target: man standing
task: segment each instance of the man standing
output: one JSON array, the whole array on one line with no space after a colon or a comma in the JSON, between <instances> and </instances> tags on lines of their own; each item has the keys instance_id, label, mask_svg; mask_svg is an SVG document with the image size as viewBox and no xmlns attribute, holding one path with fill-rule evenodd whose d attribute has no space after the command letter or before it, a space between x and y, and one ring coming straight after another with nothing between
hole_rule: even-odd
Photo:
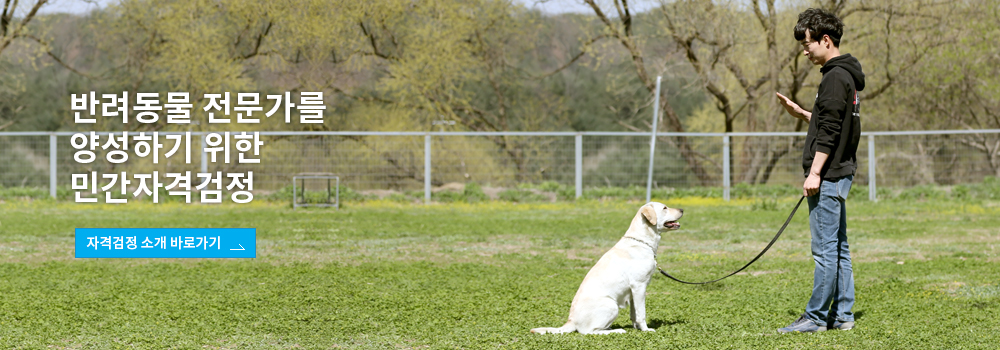
<instances>
[{"instance_id":1,"label":"man standing","mask_svg":"<svg viewBox=\"0 0 1000 350\"><path fill-rule=\"evenodd\" d=\"M813 291L803 315L787 327L779 329L778 333L824 331L828 329L848 330L854 327L853 305L855 300L854 279L846 231L846 211L845 204L857 166L856 153L860 138L860 101L857 93L865 87L864 73L858 60L849 54L840 54L839 45L843 32L843 23L833 13L820 9L808 9L799 15L793 34L804 48L804 55L813 63L820 66L823 75L812 111L807 111L777 92L777 97L788 113L809 123L803 155L803 167L806 177L803 186L803 195L808 197L812 252L815 263Z\"/></svg>"}]
</instances>

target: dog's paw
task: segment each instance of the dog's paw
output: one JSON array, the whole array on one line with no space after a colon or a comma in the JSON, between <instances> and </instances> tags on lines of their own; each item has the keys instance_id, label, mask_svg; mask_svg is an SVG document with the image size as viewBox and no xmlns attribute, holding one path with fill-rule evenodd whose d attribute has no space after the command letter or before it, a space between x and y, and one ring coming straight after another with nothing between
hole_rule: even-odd
<instances>
[{"instance_id":1,"label":"dog's paw","mask_svg":"<svg viewBox=\"0 0 1000 350\"><path fill-rule=\"evenodd\" d=\"M655 332L655 329L651 328L650 328L645 324L633 324L633 327L638 330L645 332Z\"/></svg>"},{"instance_id":2,"label":"dog's paw","mask_svg":"<svg viewBox=\"0 0 1000 350\"><path fill-rule=\"evenodd\" d=\"M650 328L644 323L641 324L637 323L633 323L633 328L641 331L648 332L655 332L655 329Z\"/></svg>"}]
</instances>

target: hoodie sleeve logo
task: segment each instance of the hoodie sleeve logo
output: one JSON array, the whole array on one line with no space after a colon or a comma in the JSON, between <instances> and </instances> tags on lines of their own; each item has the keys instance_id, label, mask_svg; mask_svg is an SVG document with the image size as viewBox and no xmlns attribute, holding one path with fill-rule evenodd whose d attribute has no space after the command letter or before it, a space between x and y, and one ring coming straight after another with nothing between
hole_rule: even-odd
<instances>
[{"instance_id":1,"label":"hoodie sleeve logo","mask_svg":"<svg viewBox=\"0 0 1000 350\"><path fill-rule=\"evenodd\" d=\"M854 103L853 113L852 113L854 117L860 118L860 98L856 90L855 93L854 100L853 105Z\"/></svg>"}]
</instances>

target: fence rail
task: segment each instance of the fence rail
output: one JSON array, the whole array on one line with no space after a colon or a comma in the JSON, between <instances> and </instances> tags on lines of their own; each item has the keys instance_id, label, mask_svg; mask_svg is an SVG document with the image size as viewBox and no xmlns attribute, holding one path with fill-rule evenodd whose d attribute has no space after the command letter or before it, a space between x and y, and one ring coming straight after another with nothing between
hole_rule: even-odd
<instances>
[{"instance_id":1,"label":"fence rail","mask_svg":"<svg viewBox=\"0 0 1000 350\"><path fill-rule=\"evenodd\" d=\"M261 164L227 164L209 161L204 141L209 132L191 132L192 163L169 161L157 164L141 159L118 165L99 161L89 164L76 164L69 138L77 132L0 132L0 187L48 187L55 198L57 186L69 184L71 174L84 171L174 172L181 171L254 171L256 191L276 191L288 186L294 174L316 172L338 174L345 185L357 190L423 190L425 200L430 200L433 187L452 182L512 186L522 183L554 182L573 186L578 198L586 187L615 186L650 186L655 188L693 186L721 187L726 201L734 184L802 184L801 152L805 132L744 133L656 133L655 155L650 156L651 132L368 132L357 131L311 132L259 131L264 144L260 151ZM892 188L929 184L944 185L981 182L986 176L1000 176L1000 129L972 130L864 132L858 152L859 168L855 183L868 186L870 200L876 200L877 186ZM652 177L646 175L651 160L654 168ZM159 135L176 135L184 132L160 132Z\"/></svg>"}]
</instances>

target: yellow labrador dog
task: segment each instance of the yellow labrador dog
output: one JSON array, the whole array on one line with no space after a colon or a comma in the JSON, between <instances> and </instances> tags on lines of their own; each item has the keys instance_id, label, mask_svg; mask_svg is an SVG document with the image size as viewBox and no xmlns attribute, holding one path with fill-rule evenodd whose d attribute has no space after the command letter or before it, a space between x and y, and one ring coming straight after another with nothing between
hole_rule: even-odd
<instances>
[{"instance_id":1,"label":"yellow labrador dog","mask_svg":"<svg viewBox=\"0 0 1000 350\"><path fill-rule=\"evenodd\" d=\"M618 309L631 305L630 315L634 328L643 331L656 331L646 326L645 299L646 289L656 269L655 254L663 231L680 229L678 221L683 214L683 209L669 208L662 203L651 202L642 206L633 219L623 238L601 257L594 267L587 273L572 302L567 323L558 328L551 327L530 329L532 333L565 333L576 331L582 334L600 334L625 333L624 329L608 329L618 314Z\"/></svg>"}]
</instances>

